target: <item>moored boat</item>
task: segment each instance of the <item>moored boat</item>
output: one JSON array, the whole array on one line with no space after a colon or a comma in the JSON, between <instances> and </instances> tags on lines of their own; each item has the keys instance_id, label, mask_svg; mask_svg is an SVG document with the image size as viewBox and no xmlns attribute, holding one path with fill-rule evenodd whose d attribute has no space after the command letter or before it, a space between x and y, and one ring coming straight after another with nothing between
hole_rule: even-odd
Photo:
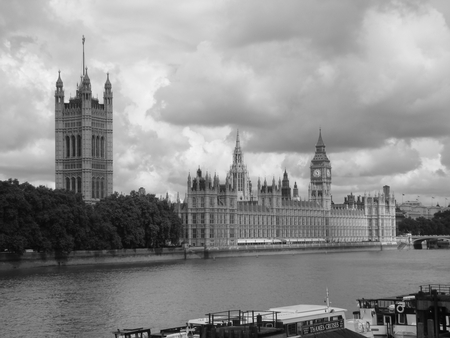
<instances>
[{"instance_id":1,"label":"moored boat","mask_svg":"<svg viewBox=\"0 0 450 338\"><path fill-rule=\"evenodd\" d=\"M367 299L363 298L358 300L359 311L353 313L355 319L361 320L362 322L371 327L374 337L378 338L387 337L404 338L417 336L416 331L416 316L415 295L404 295L395 297L375 298Z\"/></svg>"},{"instance_id":2,"label":"moored boat","mask_svg":"<svg viewBox=\"0 0 450 338\"><path fill-rule=\"evenodd\" d=\"M263 338L297 338L304 337L327 338L373 338L370 329L365 327L354 329L353 322L349 323L346 319L346 309L339 308L326 305L311 305L302 304L272 308L263 311L255 310L244 311L238 310L230 310L221 312L209 313L204 317L188 320L186 327L179 327L161 330L158 334L151 334L151 338ZM129 334L127 337L135 337Z\"/></svg>"}]
</instances>

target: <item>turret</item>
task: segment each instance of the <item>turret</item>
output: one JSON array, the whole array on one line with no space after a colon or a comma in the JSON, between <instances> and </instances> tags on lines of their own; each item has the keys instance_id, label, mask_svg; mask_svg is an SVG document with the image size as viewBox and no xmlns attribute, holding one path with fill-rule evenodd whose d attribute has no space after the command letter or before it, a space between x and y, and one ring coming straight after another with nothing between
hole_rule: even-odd
<instances>
[{"instance_id":1,"label":"turret","mask_svg":"<svg viewBox=\"0 0 450 338\"><path fill-rule=\"evenodd\" d=\"M55 102L57 109L60 108L62 108L62 106L64 103L64 97L63 82L61 79L60 75L60 71L58 71L58 78L56 84L55 98Z\"/></svg>"},{"instance_id":2,"label":"turret","mask_svg":"<svg viewBox=\"0 0 450 338\"><path fill-rule=\"evenodd\" d=\"M104 104L107 109L108 110L112 112L112 98L113 100L112 86L109 79L109 73L107 73L107 79L104 86L104 92L103 96L104 100Z\"/></svg>"},{"instance_id":3,"label":"turret","mask_svg":"<svg viewBox=\"0 0 450 338\"><path fill-rule=\"evenodd\" d=\"M293 194L293 198L296 199L298 199L299 195L298 194L298 188L296 182L294 184Z\"/></svg>"},{"instance_id":4,"label":"turret","mask_svg":"<svg viewBox=\"0 0 450 338\"><path fill-rule=\"evenodd\" d=\"M289 180L288 175L286 169L283 175L282 188L281 187L282 193L282 199L290 200L291 198L291 190L289 184Z\"/></svg>"}]
</instances>

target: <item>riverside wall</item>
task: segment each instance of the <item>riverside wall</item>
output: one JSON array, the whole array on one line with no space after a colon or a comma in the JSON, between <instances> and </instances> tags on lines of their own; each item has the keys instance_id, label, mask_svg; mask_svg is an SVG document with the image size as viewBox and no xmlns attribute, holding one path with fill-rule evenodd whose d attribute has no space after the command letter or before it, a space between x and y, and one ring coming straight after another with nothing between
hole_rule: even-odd
<instances>
[{"instance_id":1,"label":"riverside wall","mask_svg":"<svg viewBox=\"0 0 450 338\"><path fill-rule=\"evenodd\" d=\"M293 245L289 246L283 245L219 247L213 247L205 248L201 247L141 249L107 250L85 251L74 251L65 255L50 253L26 252L21 255L6 253L0 253L0 271L35 268L38 267L61 266L91 265L110 264L125 264L163 262L196 259L212 259L230 257L259 256L268 255L297 254L320 253L333 253L355 251L370 251L393 250L397 250L397 243L364 242L362 243L333 243L321 244Z\"/></svg>"}]
</instances>

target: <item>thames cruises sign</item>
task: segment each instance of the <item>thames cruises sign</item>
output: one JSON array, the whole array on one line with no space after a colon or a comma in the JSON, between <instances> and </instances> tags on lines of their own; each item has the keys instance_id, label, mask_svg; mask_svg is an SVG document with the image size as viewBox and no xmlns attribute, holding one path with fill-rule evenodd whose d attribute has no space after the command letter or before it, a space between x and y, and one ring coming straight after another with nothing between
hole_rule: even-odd
<instances>
[{"instance_id":1,"label":"thames cruises sign","mask_svg":"<svg viewBox=\"0 0 450 338\"><path fill-rule=\"evenodd\" d=\"M333 330L343 328L345 328L344 321L345 320L337 320L339 321L335 321L324 323L320 323L312 325L302 326L302 335L305 335L317 333Z\"/></svg>"}]
</instances>

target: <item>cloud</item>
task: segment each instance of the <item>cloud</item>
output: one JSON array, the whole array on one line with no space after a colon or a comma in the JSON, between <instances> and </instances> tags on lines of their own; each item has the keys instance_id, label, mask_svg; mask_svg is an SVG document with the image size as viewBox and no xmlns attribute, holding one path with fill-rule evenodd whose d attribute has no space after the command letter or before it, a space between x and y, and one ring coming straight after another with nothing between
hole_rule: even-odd
<instances>
[{"instance_id":1,"label":"cloud","mask_svg":"<svg viewBox=\"0 0 450 338\"><path fill-rule=\"evenodd\" d=\"M365 2L357 0L345 0L338 3L308 0L279 2L195 1L182 5L177 1L131 1L125 5L119 1L76 2L66 1L1 2L0 10L0 118L0 179L17 176L21 181L50 182L54 176L54 86L60 69L67 100L73 94L82 70L81 35L86 36L85 55L94 95L102 96L104 83L109 72L114 94L114 190L126 193L141 186L157 194L185 192L187 175L199 167L224 179L231 162L236 132L239 128L246 163L255 188L258 177L278 180L286 168L293 184L297 180L301 196L305 196L309 182L309 166L320 127L333 167L333 194L336 200L350 192L376 191L386 183L395 191L446 194L445 188L450 166L450 117L448 113L450 82L450 8L445 1L407 1Z\"/></svg>"}]
</instances>

